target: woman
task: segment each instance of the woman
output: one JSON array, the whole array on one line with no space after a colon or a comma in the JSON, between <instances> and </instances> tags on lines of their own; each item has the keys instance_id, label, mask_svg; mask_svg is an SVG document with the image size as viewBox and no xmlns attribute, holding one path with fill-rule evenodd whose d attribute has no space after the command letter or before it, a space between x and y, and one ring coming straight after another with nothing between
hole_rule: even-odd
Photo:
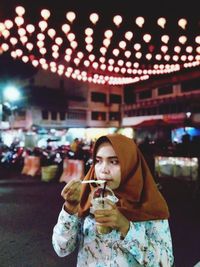
<instances>
[{"instance_id":1,"label":"woman","mask_svg":"<svg viewBox=\"0 0 200 267\"><path fill-rule=\"evenodd\" d=\"M118 134L113 134L100 137L96 142L93 151L93 164L84 179L86 181L93 179L98 180L102 180L114 193L118 200L115 204L108 200L110 206L109 210L100 209L91 214L91 197L96 187L96 183L81 183L80 180L71 180L63 189L61 194L65 200L63 207L59 215L58 221L54 228L52 240L54 249L59 256L63 257L71 253L78 245L78 255L77 266L100 267L116 266L123 267L138 266L167 267L173 265L173 257L171 236L168 221L169 214L167 204L157 188L153 178L143 157L133 140L125 136ZM97 231L96 223L113 230L103 235Z\"/></svg>"}]
</instances>

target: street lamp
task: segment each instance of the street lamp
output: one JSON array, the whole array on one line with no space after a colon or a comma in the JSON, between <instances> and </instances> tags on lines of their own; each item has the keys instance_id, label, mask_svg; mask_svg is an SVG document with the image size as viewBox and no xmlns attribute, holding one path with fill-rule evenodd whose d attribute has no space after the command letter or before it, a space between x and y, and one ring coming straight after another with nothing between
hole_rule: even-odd
<instances>
[{"instance_id":1,"label":"street lamp","mask_svg":"<svg viewBox=\"0 0 200 267\"><path fill-rule=\"evenodd\" d=\"M3 107L4 101L13 102L14 102L20 99L20 93L18 88L12 85L9 85L4 88L1 88L0 91L1 89L0 102L0 130L2 130L2 125L3 111ZM12 108L11 106L11 110L12 112ZM1 135L0 137L1 139Z\"/></svg>"},{"instance_id":2,"label":"street lamp","mask_svg":"<svg viewBox=\"0 0 200 267\"><path fill-rule=\"evenodd\" d=\"M3 95L3 99L12 102L16 101L20 99L20 93L18 88L14 86L7 86L4 90Z\"/></svg>"}]
</instances>

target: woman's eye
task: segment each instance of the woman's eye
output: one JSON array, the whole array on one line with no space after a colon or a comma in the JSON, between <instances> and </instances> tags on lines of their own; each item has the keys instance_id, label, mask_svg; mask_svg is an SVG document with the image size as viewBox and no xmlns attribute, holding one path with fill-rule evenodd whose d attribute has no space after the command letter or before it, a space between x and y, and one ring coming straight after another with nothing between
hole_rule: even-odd
<instances>
[{"instance_id":1,"label":"woman's eye","mask_svg":"<svg viewBox=\"0 0 200 267\"><path fill-rule=\"evenodd\" d=\"M96 158L95 160L95 164L102 162L101 161L101 159Z\"/></svg>"},{"instance_id":2,"label":"woman's eye","mask_svg":"<svg viewBox=\"0 0 200 267\"><path fill-rule=\"evenodd\" d=\"M118 165L119 163L119 161L117 160L113 160L110 162L114 165Z\"/></svg>"}]
</instances>

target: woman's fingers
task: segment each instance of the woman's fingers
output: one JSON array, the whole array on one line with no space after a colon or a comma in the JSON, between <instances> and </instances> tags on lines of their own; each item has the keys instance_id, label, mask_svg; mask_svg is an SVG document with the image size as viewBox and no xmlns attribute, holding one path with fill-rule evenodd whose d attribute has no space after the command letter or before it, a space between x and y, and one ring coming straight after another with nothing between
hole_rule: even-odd
<instances>
[{"instance_id":1,"label":"woman's fingers","mask_svg":"<svg viewBox=\"0 0 200 267\"><path fill-rule=\"evenodd\" d=\"M81 181L79 180L71 180L63 189L61 192L61 196L66 200L74 201L75 200L80 201L81 185Z\"/></svg>"}]
</instances>

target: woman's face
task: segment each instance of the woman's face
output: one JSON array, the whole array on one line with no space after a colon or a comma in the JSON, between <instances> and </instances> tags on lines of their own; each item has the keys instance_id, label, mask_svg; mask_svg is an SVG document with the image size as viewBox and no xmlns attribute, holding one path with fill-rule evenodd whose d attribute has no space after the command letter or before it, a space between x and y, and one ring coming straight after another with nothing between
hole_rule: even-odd
<instances>
[{"instance_id":1,"label":"woman's face","mask_svg":"<svg viewBox=\"0 0 200 267\"><path fill-rule=\"evenodd\" d=\"M95 160L95 170L96 178L99 180L104 180L106 181L108 186L112 189L116 189L119 187L121 180L121 170L118 158L112 146L109 142L105 142L107 143L103 143L98 147Z\"/></svg>"}]
</instances>

